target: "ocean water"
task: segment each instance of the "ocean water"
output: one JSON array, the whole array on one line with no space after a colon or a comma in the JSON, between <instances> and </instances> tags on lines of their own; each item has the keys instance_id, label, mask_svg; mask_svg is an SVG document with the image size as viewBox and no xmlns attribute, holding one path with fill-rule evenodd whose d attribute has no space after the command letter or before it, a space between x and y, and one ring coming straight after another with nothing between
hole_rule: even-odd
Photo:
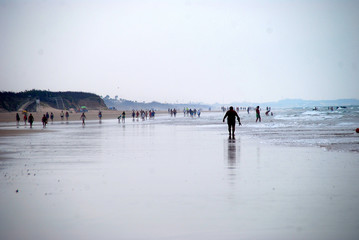
<instances>
[{"instance_id":1,"label":"ocean water","mask_svg":"<svg viewBox=\"0 0 359 240\"><path fill-rule=\"evenodd\" d=\"M272 109L273 115L266 116L262 110L261 114L262 122L255 123L255 112L251 110L249 114L245 111L239 111L239 115L243 126L236 126L236 132L237 136L244 136L252 138L259 138L261 142L289 146L307 146L320 147L327 150L342 151L350 151L359 152L359 134L355 131L359 126L359 106L349 106L346 108L340 108L332 111L325 107L319 108L316 112L310 108L300 108ZM214 113L203 113L200 119L193 119L190 121L183 122L183 120L174 121L163 119L162 123L167 122L170 124L196 124L200 127L211 128L215 131L222 131L227 135L226 128L222 122L224 113L212 112Z\"/></svg>"},{"instance_id":2,"label":"ocean water","mask_svg":"<svg viewBox=\"0 0 359 240\"><path fill-rule=\"evenodd\" d=\"M359 152L359 134L355 132L359 125L359 106L351 106L346 108L342 108L332 111L327 108L321 108L317 111L307 108L282 109L274 110L274 116L266 116L262 114L263 123L257 124L250 120L255 116L247 116L242 113L243 119L247 124L243 129L243 134L260 138L264 141L279 144L295 146L317 146L322 147L328 150L345 151L352 151Z\"/></svg>"}]
</instances>

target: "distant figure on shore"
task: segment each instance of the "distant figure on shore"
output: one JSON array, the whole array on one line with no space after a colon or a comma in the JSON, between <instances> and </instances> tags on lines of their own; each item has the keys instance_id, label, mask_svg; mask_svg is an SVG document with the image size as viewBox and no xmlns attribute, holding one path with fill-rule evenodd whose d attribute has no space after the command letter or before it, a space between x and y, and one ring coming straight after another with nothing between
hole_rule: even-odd
<instances>
[{"instance_id":1,"label":"distant figure on shore","mask_svg":"<svg viewBox=\"0 0 359 240\"><path fill-rule=\"evenodd\" d=\"M60 115L62 122L64 119L64 115L63 111L61 111Z\"/></svg>"},{"instance_id":2,"label":"distant figure on shore","mask_svg":"<svg viewBox=\"0 0 359 240\"><path fill-rule=\"evenodd\" d=\"M80 115L80 119L82 120L82 124L84 127L85 123L85 119L86 119L85 113L82 113L81 117Z\"/></svg>"},{"instance_id":3,"label":"distant figure on shore","mask_svg":"<svg viewBox=\"0 0 359 240\"><path fill-rule=\"evenodd\" d=\"M29 118L28 116L28 121L30 125L30 127L31 129L34 121L34 118L32 114L30 112Z\"/></svg>"},{"instance_id":4,"label":"distant figure on shore","mask_svg":"<svg viewBox=\"0 0 359 240\"><path fill-rule=\"evenodd\" d=\"M132 114L133 121L135 121L135 109L134 111L133 109Z\"/></svg>"},{"instance_id":5,"label":"distant figure on shore","mask_svg":"<svg viewBox=\"0 0 359 240\"><path fill-rule=\"evenodd\" d=\"M47 120L51 117L50 116L48 112L46 112L46 116Z\"/></svg>"},{"instance_id":6,"label":"distant figure on shore","mask_svg":"<svg viewBox=\"0 0 359 240\"><path fill-rule=\"evenodd\" d=\"M50 116L51 121L53 124L54 115L51 111Z\"/></svg>"},{"instance_id":7,"label":"distant figure on shore","mask_svg":"<svg viewBox=\"0 0 359 240\"><path fill-rule=\"evenodd\" d=\"M118 123L121 123L122 114L121 116L121 113L118 117Z\"/></svg>"},{"instance_id":8,"label":"distant figure on shore","mask_svg":"<svg viewBox=\"0 0 359 240\"><path fill-rule=\"evenodd\" d=\"M27 119L28 117L27 116L27 112L26 111L22 114L24 114L23 118L25 126L26 126Z\"/></svg>"},{"instance_id":9,"label":"distant figure on shore","mask_svg":"<svg viewBox=\"0 0 359 240\"><path fill-rule=\"evenodd\" d=\"M123 111L122 116L122 122L125 123L125 118L126 114L125 111Z\"/></svg>"},{"instance_id":10,"label":"distant figure on shore","mask_svg":"<svg viewBox=\"0 0 359 240\"><path fill-rule=\"evenodd\" d=\"M19 127L20 121L20 117L18 113L16 113L16 117L17 127Z\"/></svg>"},{"instance_id":11,"label":"distant figure on shore","mask_svg":"<svg viewBox=\"0 0 359 240\"><path fill-rule=\"evenodd\" d=\"M101 124L102 116L102 112L100 110L98 114L99 121Z\"/></svg>"},{"instance_id":12,"label":"distant figure on shore","mask_svg":"<svg viewBox=\"0 0 359 240\"><path fill-rule=\"evenodd\" d=\"M225 122L226 117L227 119L228 129L229 133L229 137L231 140L231 136L234 140L235 136L235 129L236 117L238 121L240 126L241 126L240 118L237 113L238 112L234 111L233 107L231 106L229 110L226 113L223 119L223 122Z\"/></svg>"},{"instance_id":13,"label":"distant figure on shore","mask_svg":"<svg viewBox=\"0 0 359 240\"><path fill-rule=\"evenodd\" d=\"M66 118L66 120L67 122L69 118L69 114L67 110L65 114Z\"/></svg>"},{"instance_id":14,"label":"distant figure on shore","mask_svg":"<svg viewBox=\"0 0 359 240\"><path fill-rule=\"evenodd\" d=\"M143 121L145 121L145 113L142 109L140 113L142 120Z\"/></svg>"},{"instance_id":15,"label":"distant figure on shore","mask_svg":"<svg viewBox=\"0 0 359 240\"><path fill-rule=\"evenodd\" d=\"M259 106L257 106L256 109L256 122L258 122L258 119L260 123L261 121L261 119Z\"/></svg>"},{"instance_id":16,"label":"distant figure on shore","mask_svg":"<svg viewBox=\"0 0 359 240\"><path fill-rule=\"evenodd\" d=\"M45 114L43 114L42 120L43 128L46 128L48 118L47 118Z\"/></svg>"}]
</instances>

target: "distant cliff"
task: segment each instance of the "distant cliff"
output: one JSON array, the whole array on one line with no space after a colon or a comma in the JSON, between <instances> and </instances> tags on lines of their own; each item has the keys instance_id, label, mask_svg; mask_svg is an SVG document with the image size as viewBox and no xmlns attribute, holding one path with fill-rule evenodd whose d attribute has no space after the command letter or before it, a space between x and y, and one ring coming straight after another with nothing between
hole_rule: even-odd
<instances>
[{"instance_id":1,"label":"distant cliff","mask_svg":"<svg viewBox=\"0 0 359 240\"><path fill-rule=\"evenodd\" d=\"M36 111L36 106L40 104L43 106L47 106L58 109L68 109L72 108L77 109L81 108L81 106L86 106L87 109L108 109L101 97L95 94L82 92L55 92L39 90L31 90L17 93L11 92L0 92L0 111L16 111L21 110Z\"/></svg>"}]
</instances>

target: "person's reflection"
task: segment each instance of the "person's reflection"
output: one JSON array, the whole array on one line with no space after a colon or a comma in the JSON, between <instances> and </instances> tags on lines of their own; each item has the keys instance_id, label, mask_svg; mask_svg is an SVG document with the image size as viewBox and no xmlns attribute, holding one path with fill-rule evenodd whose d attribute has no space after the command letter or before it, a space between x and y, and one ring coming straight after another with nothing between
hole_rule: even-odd
<instances>
[{"instance_id":1,"label":"person's reflection","mask_svg":"<svg viewBox=\"0 0 359 240\"><path fill-rule=\"evenodd\" d=\"M236 167L236 143L235 141L237 140L228 140L228 168L231 169L235 169Z\"/></svg>"},{"instance_id":2,"label":"person's reflection","mask_svg":"<svg viewBox=\"0 0 359 240\"><path fill-rule=\"evenodd\" d=\"M228 140L228 168L232 169L236 168L236 164L237 158L236 160L237 155L236 140Z\"/></svg>"},{"instance_id":3,"label":"person's reflection","mask_svg":"<svg viewBox=\"0 0 359 240\"><path fill-rule=\"evenodd\" d=\"M237 160L237 151L239 150L239 146L237 146L237 143L235 139L228 139L226 143L225 142L226 148L225 154L226 156L228 173L228 180L231 185L235 185L236 181L237 167L238 158Z\"/></svg>"}]
</instances>

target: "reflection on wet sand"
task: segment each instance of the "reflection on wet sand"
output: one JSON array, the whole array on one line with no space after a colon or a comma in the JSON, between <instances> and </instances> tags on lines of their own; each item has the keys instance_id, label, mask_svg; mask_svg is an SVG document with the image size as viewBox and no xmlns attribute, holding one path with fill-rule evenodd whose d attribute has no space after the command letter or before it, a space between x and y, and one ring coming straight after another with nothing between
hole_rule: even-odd
<instances>
[{"instance_id":1,"label":"reflection on wet sand","mask_svg":"<svg viewBox=\"0 0 359 240\"><path fill-rule=\"evenodd\" d=\"M237 147L237 145L239 141L238 139L236 143L236 139L229 139L224 142L225 147L225 160L227 161L227 165L229 181L231 184L235 184L236 178L236 173L237 165L239 161L239 159L237 159L237 151L239 151L239 144Z\"/></svg>"},{"instance_id":2,"label":"reflection on wet sand","mask_svg":"<svg viewBox=\"0 0 359 240\"><path fill-rule=\"evenodd\" d=\"M235 139L229 139L225 142L226 150L226 157L228 165L228 169L234 169L236 168L237 160L237 151L239 151L239 146L236 145L238 144ZM240 141L238 140L237 140L238 142Z\"/></svg>"},{"instance_id":3,"label":"reflection on wet sand","mask_svg":"<svg viewBox=\"0 0 359 240\"><path fill-rule=\"evenodd\" d=\"M228 168L230 169L234 169L236 166L236 140L228 140Z\"/></svg>"}]
</instances>

